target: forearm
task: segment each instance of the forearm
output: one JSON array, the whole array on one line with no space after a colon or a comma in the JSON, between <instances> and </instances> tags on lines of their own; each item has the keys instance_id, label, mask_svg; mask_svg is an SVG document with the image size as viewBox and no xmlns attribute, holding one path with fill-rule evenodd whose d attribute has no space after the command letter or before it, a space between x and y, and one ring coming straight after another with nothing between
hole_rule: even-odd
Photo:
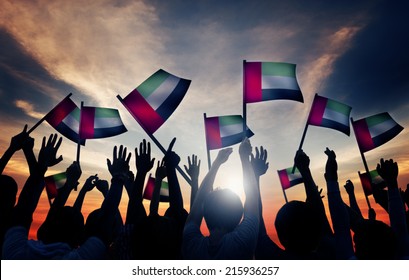
<instances>
[{"instance_id":1,"label":"forearm","mask_svg":"<svg viewBox=\"0 0 409 280\"><path fill-rule=\"evenodd\" d=\"M198 191L198 185L199 187L198 179L195 179L191 181L191 187L190 204L190 208L192 207L196 196Z\"/></svg>"},{"instance_id":2,"label":"forearm","mask_svg":"<svg viewBox=\"0 0 409 280\"><path fill-rule=\"evenodd\" d=\"M167 169L167 175L169 187L169 193L170 207L174 209L183 209L183 200L181 192L179 183L176 172L176 169L172 167L168 168Z\"/></svg>"},{"instance_id":3,"label":"forearm","mask_svg":"<svg viewBox=\"0 0 409 280\"><path fill-rule=\"evenodd\" d=\"M359 217L363 218L363 216L359 207L354 193L348 194L349 197L349 201L351 209L355 211L359 216Z\"/></svg>"},{"instance_id":4,"label":"forearm","mask_svg":"<svg viewBox=\"0 0 409 280\"><path fill-rule=\"evenodd\" d=\"M135 180L128 203L126 219L126 224L135 224L138 219L146 216L146 212L144 207L142 203L143 201L143 187L146 175L146 173L144 173L138 172L135 178Z\"/></svg>"},{"instance_id":5,"label":"forearm","mask_svg":"<svg viewBox=\"0 0 409 280\"><path fill-rule=\"evenodd\" d=\"M7 164L13 155L15 151L13 150L9 147L5 152L1 158L0 161L0 174L2 174Z\"/></svg>"},{"instance_id":6,"label":"forearm","mask_svg":"<svg viewBox=\"0 0 409 280\"><path fill-rule=\"evenodd\" d=\"M72 190L77 186L77 182L72 182L67 180L67 181L63 187L58 190L58 192L57 196L54 200L53 203L53 207L64 207Z\"/></svg>"},{"instance_id":7,"label":"forearm","mask_svg":"<svg viewBox=\"0 0 409 280\"><path fill-rule=\"evenodd\" d=\"M241 160L243 173L243 183L244 191L246 198L244 206L244 211L245 215L247 214L251 214L259 218L260 214L259 193L258 187L257 180L250 162L248 156L241 156Z\"/></svg>"},{"instance_id":8,"label":"forearm","mask_svg":"<svg viewBox=\"0 0 409 280\"><path fill-rule=\"evenodd\" d=\"M30 173L35 172L35 167L36 169L37 162L36 158L32 149L24 149L23 147L23 152L24 152L29 169Z\"/></svg>"},{"instance_id":9,"label":"forearm","mask_svg":"<svg viewBox=\"0 0 409 280\"><path fill-rule=\"evenodd\" d=\"M77 197L73 206L73 208L75 208L80 212L81 212L82 206L85 198L86 192L83 188L82 188Z\"/></svg>"},{"instance_id":10,"label":"forearm","mask_svg":"<svg viewBox=\"0 0 409 280\"><path fill-rule=\"evenodd\" d=\"M159 179L155 178L155 184L154 188L150 205L150 210L149 215L151 216L158 215L158 210L160 199L160 192L162 181L163 180L157 180Z\"/></svg>"},{"instance_id":11,"label":"forearm","mask_svg":"<svg viewBox=\"0 0 409 280\"><path fill-rule=\"evenodd\" d=\"M327 181L328 195L328 199L329 207L336 239L336 250L338 259L348 259L353 258L354 254L351 235L350 232L350 225L348 213L342 200L340 193L338 182L334 181Z\"/></svg>"},{"instance_id":12,"label":"forearm","mask_svg":"<svg viewBox=\"0 0 409 280\"><path fill-rule=\"evenodd\" d=\"M402 254L409 257L409 235L406 220L405 208L397 186L397 182L388 183L388 192L389 212L390 222L391 226L397 237L399 242L398 246L400 249Z\"/></svg>"}]
</instances>

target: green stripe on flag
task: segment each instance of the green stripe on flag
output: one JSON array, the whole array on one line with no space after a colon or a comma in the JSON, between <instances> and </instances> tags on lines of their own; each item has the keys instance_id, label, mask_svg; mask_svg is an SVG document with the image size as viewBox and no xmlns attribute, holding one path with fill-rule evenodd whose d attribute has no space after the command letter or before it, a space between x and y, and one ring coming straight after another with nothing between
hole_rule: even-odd
<instances>
[{"instance_id":1,"label":"green stripe on flag","mask_svg":"<svg viewBox=\"0 0 409 280\"><path fill-rule=\"evenodd\" d=\"M219 117L219 125L222 126L232 125L240 123L242 123L242 117L238 115L236 116L223 116Z\"/></svg>"},{"instance_id":2,"label":"green stripe on flag","mask_svg":"<svg viewBox=\"0 0 409 280\"><path fill-rule=\"evenodd\" d=\"M118 111L116 109L102 108L96 108L95 111L95 118L118 118L119 116Z\"/></svg>"},{"instance_id":3,"label":"green stripe on flag","mask_svg":"<svg viewBox=\"0 0 409 280\"><path fill-rule=\"evenodd\" d=\"M295 64L284 63L274 62L262 62L262 75L275 76L280 76L295 77Z\"/></svg>"},{"instance_id":4,"label":"green stripe on flag","mask_svg":"<svg viewBox=\"0 0 409 280\"><path fill-rule=\"evenodd\" d=\"M56 174L52 176L54 181L57 182L61 180L67 179L66 178L66 173L64 172L62 173Z\"/></svg>"},{"instance_id":5,"label":"green stripe on flag","mask_svg":"<svg viewBox=\"0 0 409 280\"><path fill-rule=\"evenodd\" d=\"M71 117L72 117L79 122L80 121L80 117L81 113L80 109L78 107L74 109L69 115Z\"/></svg>"},{"instance_id":6,"label":"green stripe on flag","mask_svg":"<svg viewBox=\"0 0 409 280\"><path fill-rule=\"evenodd\" d=\"M368 125L368 127L374 126L378 124L382 123L391 119L387 113L383 113L370 117L366 118L366 121Z\"/></svg>"},{"instance_id":7,"label":"green stripe on flag","mask_svg":"<svg viewBox=\"0 0 409 280\"><path fill-rule=\"evenodd\" d=\"M332 110L347 116L349 116L349 115L351 108L342 103L332 100L328 99L326 107Z\"/></svg>"},{"instance_id":8,"label":"green stripe on flag","mask_svg":"<svg viewBox=\"0 0 409 280\"><path fill-rule=\"evenodd\" d=\"M146 98L153 92L168 78L170 74L162 70L159 70L154 74L137 87L138 92L145 98Z\"/></svg>"}]
</instances>

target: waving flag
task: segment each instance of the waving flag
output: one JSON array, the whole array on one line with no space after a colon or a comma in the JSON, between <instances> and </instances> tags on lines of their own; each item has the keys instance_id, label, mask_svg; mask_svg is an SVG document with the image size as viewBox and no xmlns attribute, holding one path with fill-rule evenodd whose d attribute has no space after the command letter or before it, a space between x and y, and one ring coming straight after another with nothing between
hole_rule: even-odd
<instances>
[{"instance_id":1,"label":"waving flag","mask_svg":"<svg viewBox=\"0 0 409 280\"><path fill-rule=\"evenodd\" d=\"M152 200L153 193L155 184L155 178L150 176L149 176L147 184L144 191L143 198L148 200ZM167 182L163 181L162 181L161 185L160 194L160 201L163 202L169 202L169 187Z\"/></svg>"},{"instance_id":2,"label":"waving flag","mask_svg":"<svg viewBox=\"0 0 409 280\"><path fill-rule=\"evenodd\" d=\"M243 119L241 115L228 115L226 116L221 116L205 118L205 129L207 146L209 150L218 149L239 143L243 140ZM246 136L249 138L255 134L247 127Z\"/></svg>"},{"instance_id":3,"label":"waving flag","mask_svg":"<svg viewBox=\"0 0 409 280\"><path fill-rule=\"evenodd\" d=\"M147 133L152 134L168 119L178 106L184 97L190 85L191 81L177 77L161 69L152 75L123 99L119 95L118 97L131 114Z\"/></svg>"},{"instance_id":4,"label":"waving flag","mask_svg":"<svg viewBox=\"0 0 409 280\"><path fill-rule=\"evenodd\" d=\"M363 173L358 172L361 182L365 195L368 196L373 194L372 185L376 185L380 187L380 188L384 188L386 185L385 181L382 178L378 173L377 170L373 170L369 172L369 178L367 172Z\"/></svg>"},{"instance_id":5,"label":"waving flag","mask_svg":"<svg viewBox=\"0 0 409 280\"><path fill-rule=\"evenodd\" d=\"M325 127L334 129L344 133L349 136L350 132L349 120L350 114L352 108L349 106L331 99L320 96L316 93L311 110L308 119L307 123L310 125Z\"/></svg>"},{"instance_id":6,"label":"waving flag","mask_svg":"<svg viewBox=\"0 0 409 280\"><path fill-rule=\"evenodd\" d=\"M375 115L352 122L353 127L360 151L363 153L371 150L384 144L399 134L404 128L397 123L396 123L388 113L386 112Z\"/></svg>"},{"instance_id":7,"label":"waving flag","mask_svg":"<svg viewBox=\"0 0 409 280\"><path fill-rule=\"evenodd\" d=\"M70 98L71 93L65 98L56 106L45 116L45 120L60 133L73 142L78 143L79 137L79 131L80 109L76 105ZM85 145L85 140L81 138L80 143L81 145Z\"/></svg>"},{"instance_id":8,"label":"waving flag","mask_svg":"<svg viewBox=\"0 0 409 280\"><path fill-rule=\"evenodd\" d=\"M303 102L303 97L296 78L295 64L276 62L244 62L244 103L252 103L270 100L285 99Z\"/></svg>"},{"instance_id":9,"label":"waving flag","mask_svg":"<svg viewBox=\"0 0 409 280\"><path fill-rule=\"evenodd\" d=\"M121 120L118 110L109 108L91 107L84 106L81 108L80 135L81 139L87 139L104 138L114 136L126 132L127 130Z\"/></svg>"},{"instance_id":10,"label":"waving flag","mask_svg":"<svg viewBox=\"0 0 409 280\"><path fill-rule=\"evenodd\" d=\"M277 171L279 176L280 182L283 190L287 189L298 184L303 183L303 179L298 169L296 167L293 174L292 169L294 168L292 167L280 170Z\"/></svg>"},{"instance_id":11,"label":"waving flag","mask_svg":"<svg viewBox=\"0 0 409 280\"><path fill-rule=\"evenodd\" d=\"M67 178L66 176L66 172L62 172L62 173L55 174L44 178L46 191L48 198L51 199L56 197L58 193L58 189L62 188L63 187L65 183Z\"/></svg>"}]
</instances>

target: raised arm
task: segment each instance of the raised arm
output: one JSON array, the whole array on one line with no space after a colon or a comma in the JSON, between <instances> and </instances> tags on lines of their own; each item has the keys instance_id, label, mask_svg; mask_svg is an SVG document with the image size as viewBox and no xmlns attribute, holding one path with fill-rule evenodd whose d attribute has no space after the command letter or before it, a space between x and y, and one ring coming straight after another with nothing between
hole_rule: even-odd
<instances>
[{"instance_id":1,"label":"raised arm","mask_svg":"<svg viewBox=\"0 0 409 280\"><path fill-rule=\"evenodd\" d=\"M185 170L188 175L189 175L190 179L191 190L190 203L190 209L192 206L198 190L199 184L198 180L200 169L201 160L198 161L197 156L193 154L191 158L189 156L188 159L188 166L184 165Z\"/></svg>"},{"instance_id":2,"label":"raised arm","mask_svg":"<svg viewBox=\"0 0 409 280\"><path fill-rule=\"evenodd\" d=\"M296 166L300 172L304 181L304 185L306 194L306 202L310 204L320 215L322 219L322 224L323 234L329 236L333 234L327 217L325 211L324 205L319 191L317 186L314 181L309 167L310 162L309 158L303 150L298 150L296 156L294 160Z\"/></svg>"},{"instance_id":3,"label":"raised arm","mask_svg":"<svg viewBox=\"0 0 409 280\"><path fill-rule=\"evenodd\" d=\"M24 226L28 231L31 225L33 214L38 204L42 192L44 188L44 175L48 168L57 164L62 161L62 156L57 157L57 153L62 141L62 137L58 139L57 134L49 136L48 141L44 136L38 158L38 162L33 173L28 178L20 194L17 205L16 204L14 215L14 225Z\"/></svg>"},{"instance_id":4,"label":"raised arm","mask_svg":"<svg viewBox=\"0 0 409 280\"><path fill-rule=\"evenodd\" d=\"M79 192L77 197L73 206L74 208L78 209L79 212L81 212L82 207L85 197L86 193L91 191L95 187L98 180L97 174L89 177L87 179L83 186Z\"/></svg>"},{"instance_id":5,"label":"raised arm","mask_svg":"<svg viewBox=\"0 0 409 280\"><path fill-rule=\"evenodd\" d=\"M198 191L192 207L186 221L186 225L190 223L200 226L203 216L203 204L206 196L209 192L213 190L213 186L216 175L221 165L227 161L229 157L232 152L232 148L227 148L220 150L209 171L203 180Z\"/></svg>"},{"instance_id":6,"label":"raised arm","mask_svg":"<svg viewBox=\"0 0 409 280\"><path fill-rule=\"evenodd\" d=\"M136 224L137 220L141 218L146 217L146 212L144 207L142 203L143 199L143 188L147 173L151 170L154 164L155 159L151 157L151 144L144 139L140 144L139 150L138 152L138 148L135 148L135 162L137 171L134 182L129 199L126 220L126 224Z\"/></svg>"},{"instance_id":7,"label":"raised arm","mask_svg":"<svg viewBox=\"0 0 409 280\"><path fill-rule=\"evenodd\" d=\"M166 177L166 167L163 159L162 161L158 161L156 170L155 175L155 179L154 188L150 205L150 210L149 215L152 216L157 216L158 214L158 210L160 199L160 192L163 179Z\"/></svg>"},{"instance_id":8,"label":"raised arm","mask_svg":"<svg viewBox=\"0 0 409 280\"><path fill-rule=\"evenodd\" d=\"M398 247L400 252L400 257L409 258L409 235L407 226L406 221L405 213L405 209L398 187L397 178L399 171L397 162L394 162L392 159L384 161L382 158L377 166L377 171L380 176L385 180L388 187L389 214L391 227L395 233L397 237L398 241Z\"/></svg>"},{"instance_id":9,"label":"raised arm","mask_svg":"<svg viewBox=\"0 0 409 280\"><path fill-rule=\"evenodd\" d=\"M325 178L327 183L328 197L328 202L333 225L336 243L336 254L338 259L350 259L354 257L354 253L351 235L350 232L350 222L348 213L341 196L338 181L336 156L335 153L327 148L325 153L328 157L325 169Z\"/></svg>"},{"instance_id":10,"label":"raised arm","mask_svg":"<svg viewBox=\"0 0 409 280\"><path fill-rule=\"evenodd\" d=\"M345 185L344 186L345 189L348 195L349 199L350 206L352 210L356 212L359 217L363 219L363 217L360 209L357 202L354 191L354 186L352 182L353 181L347 180Z\"/></svg>"},{"instance_id":11,"label":"raised arm","mask_svg":"<svg viewBox=\"0 0 409 280\"><path fill-rule=\"evenodd\" d=\"M181 193L179 181L178 181L176 169L180 161L180 157L172 150L174 144L176 140L174 137L169 146L164 158L169 188L169 196L170 206L168 210L173 214L170 214L167 210L167 214L173 215L175 214L179 216L183 214L184 210L183 205L183 198Z\"/></svg>"},{"instance_id":12,"label":"raised arm","mask_svg":"<svg viewBox=\"0 0 409 280\"><path fill-rule=\"evenodd\" d=\"M25 153L26 155L27 161L31 170L32 169L34 164L36 164L36 161L33 162L33 157L31 156L32 152L32 146L34 143L32 139L28 145L27 149L24 149L24 146L27 145L26 142L29 141L29 136L27 132L27 125L25 125L22 132L12 137L11 140L9 147L7 149L4 153L0 160L0 174L2 174L7 164L16 151L23 149ZM31 153L30 150L30 144L31 146ZM28 153L27 155L26 153L27 151ZM35 156L34 159L35 161Z\"/></svg>"},{"instance_id":13,"label":"raised arm","mask_svg":"<svg viewBox=\"0 0 409 280\"><path fill-rule=\"evenodd\" d=\"M75 160L67 169L66 172L67 179L63 187L59 189L57 196L54 200L52 206L52 208L57 207L63 207L68 199L69 196L73 189L74 189L79 185L78 181L82 173L80 166Z\"/></svg>"}]
</instances>

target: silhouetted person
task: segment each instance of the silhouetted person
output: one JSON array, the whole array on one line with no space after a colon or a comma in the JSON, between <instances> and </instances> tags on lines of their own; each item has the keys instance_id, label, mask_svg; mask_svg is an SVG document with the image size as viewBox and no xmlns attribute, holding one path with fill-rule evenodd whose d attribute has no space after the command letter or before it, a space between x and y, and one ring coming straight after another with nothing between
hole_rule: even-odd
<instances>
[{"instance_id":1,"label":"silhouetted person","mask_svg":"<svg viewBox=\"0 0 409 280\"><path fill-rule=\"evenodd\" d=\"M222 164L226 162L232 152L231 148L223 149L219 151L218 155L208 173L203 180L197 194L191 211L187 219L184 231L182 252L185 259L253 259L257 240L259 225L259 192L253 169L250 162L251 148L250 142L246 137L240 145L239 151L243 172L243 183L246 200L243 208L239 197L229 189L223 189L212 191L215 178L218 170ZM203 236L200 229L203 216L210 233L208 237Z\"/></svg>"}]
</instances>

